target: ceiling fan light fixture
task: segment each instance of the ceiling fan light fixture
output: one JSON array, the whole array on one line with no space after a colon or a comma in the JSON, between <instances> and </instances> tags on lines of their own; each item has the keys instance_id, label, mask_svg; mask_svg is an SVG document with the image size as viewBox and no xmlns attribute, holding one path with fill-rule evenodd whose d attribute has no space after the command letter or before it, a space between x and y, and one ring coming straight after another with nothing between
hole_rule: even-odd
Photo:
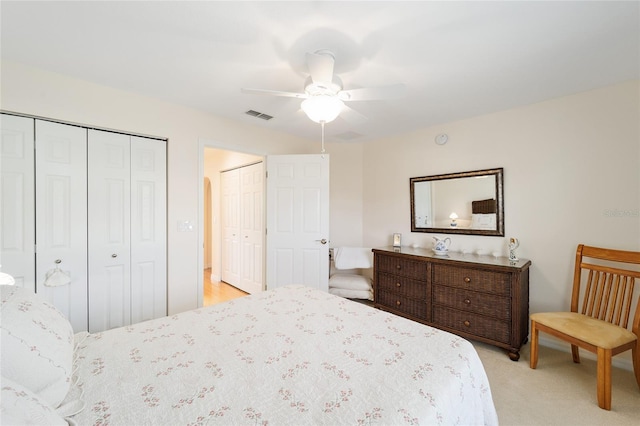
<instances>
[{"instance_id":1,"label":"ceiling fan light fixture","mask_svg":"<svg viewBox=\"0 0 640 426\"><path fill-rule=\"evenodd\" d=\"M322 122L327 123L335 120L342 110L344 106L343 101L336 96L328 95L314 95L316 96L311 96L302 102L301 107L302 109L311 120L318 123Z\"/></svg>"}]
</instances>

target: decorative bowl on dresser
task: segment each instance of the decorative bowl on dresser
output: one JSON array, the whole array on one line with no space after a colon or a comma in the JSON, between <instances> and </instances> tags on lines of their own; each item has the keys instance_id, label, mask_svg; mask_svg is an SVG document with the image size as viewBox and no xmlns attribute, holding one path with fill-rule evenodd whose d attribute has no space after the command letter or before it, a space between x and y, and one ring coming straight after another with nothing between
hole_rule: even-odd
<instances>
[{"instance_id":1,"label":"decorative bowl on dresser","mask_svg":"<svg viewBox=\"0 0 640 426\"><path fill-rule=\"evenodd\" d=\"M510 358L516 362L520 357L519 350L528 340L529 289L529 269L531 262L526 259L511 261L507 258L472 254L450 253L444 256L434 254L431 249L402 247L374 248L374 307L468 338L484 342L506 349Z\"/></svg>"}]
</instances>

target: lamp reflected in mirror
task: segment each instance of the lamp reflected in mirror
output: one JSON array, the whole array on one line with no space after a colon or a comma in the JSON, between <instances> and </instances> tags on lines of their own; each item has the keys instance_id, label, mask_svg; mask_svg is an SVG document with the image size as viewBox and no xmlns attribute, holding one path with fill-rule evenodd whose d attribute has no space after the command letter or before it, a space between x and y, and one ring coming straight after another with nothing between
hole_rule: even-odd
<instances>
[{"instance_id":1,"label":"lamp reflected in mirror","mask_svg":"<svg viewBox=\"0 0 640 426\"><path fill-rule=\"evenodd\" d=\"M457 225L456 219L458 219L458 215L454 212L452 212L449 216L449 217L451 220L450 226L452 227L456 227Z\"/></svg>"}]
</instances>

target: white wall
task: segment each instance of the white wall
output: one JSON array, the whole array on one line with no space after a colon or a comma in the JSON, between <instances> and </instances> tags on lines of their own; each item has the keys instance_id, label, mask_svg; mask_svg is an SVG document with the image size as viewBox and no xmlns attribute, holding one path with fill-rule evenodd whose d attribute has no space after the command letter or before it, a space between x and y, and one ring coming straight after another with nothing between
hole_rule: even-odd
<instances>
[{"instance_id":1,"label":"white wall","mask_svg":"<svg viewBox=\"0 0 640 426\"><path fill-rule=\"evenodd\" d=\"M320 153L320 141L311 141L221 118L201 111L119 90L114 89L16 63L1 61L1 75L0 109L13 112L110 129L168 138L168 286L169 315L197 307L199 298L198 284L203 272L198 270L199 239L200 229L189 232L177 232L177 221L187 220L197 224L201 182L198 177L202 144L263 156L269 154L303 154ZM331 156L331 233L341 245L360 245L362 241L362 158L360 144L327 144L327 151Z\"/></svg>"},{"instance_id":2,"label":"white wall","mask_svg":"<svg viewBox=\"0 0 640 426\"><path fill-rule=\"evenodd\" d=\"M335 143L327 145L331 160L331 246L347 245L380 246L391 244L391 233L403 232L403 244L431 245L431 234L410 232L409 177L500 167L504 167L506 236L520 238L519 256L532 259L530 312L566 308L575 247L579 243L640 250L640 118L639 81L627 83L488 115L432 127L404 135L365 143ZM196 307L198 302L198 231L183 233L177 231L177 222L184 219L197 223L199 192L198 169L200 140L215 141L225 148L261 155L319 153L319 141L309 141L220 118L203 112L13 63L2 61L0 108L4 110L168 138L169 310L171 314ZM452 249L466 248L506 252L506 238L453 235ZM434 144L434 136L446 132L450 140L444 147Z\"/></svg>"},{"instance_id":3,"label":"white wall","mask_svg":"<svg viewBox=\"0 0 640 426\"><path fill-rule=\"evenodd\" d=\"M327 152L330 156L330 247L350 246L355 247L362 247L363 233L362 221L363 215L362 195L363 181L363 156L363 143L326 143Z\"/></svg>"},{"instance_id":4,"label":"white wall","mask_svg":"<svg viewBox=\"0 0 640 426\"><path fill-rule=\"evenodd\" d=\"M2 61L2 87L0 109L112 129L168 138L168 297L170 314L197 307L198 301L198 281L203 273L198 270L198 228L191 232L177 232L177 221L188 220L197 224L200 181L198 181L199 159L199 139L204 138L221 141L238 147L239 151L251 152L256 150L268 154L309 153L316 149L316 144L287 135L236 123L196 110L125 92L13 63Z\"/></svg>"},{"instance_id":5,"label":"white wall","mask_svg":"<svg viewBox=\"0 0 640 426\"><path fill-rule=\"evenodd\" d=\"M530 275L530 312L568 309L576 246L580 243L619 249L640 250L640 83L634 81L519 108L428 128L401 136L378 140L364 145L364 197L363 208L364 244L374 246L390 245L392 232L402 232L404 243L431 247L432 234L410 232L409 177L504 167L505 238L450 235L453 249L483 249L489 253L500 250L506 256L508 236L520 239L519 257L532 260ZM436 145L433 138L440 133L449 134L449 142L443 146Z\"/></svg>"}]
</instances>

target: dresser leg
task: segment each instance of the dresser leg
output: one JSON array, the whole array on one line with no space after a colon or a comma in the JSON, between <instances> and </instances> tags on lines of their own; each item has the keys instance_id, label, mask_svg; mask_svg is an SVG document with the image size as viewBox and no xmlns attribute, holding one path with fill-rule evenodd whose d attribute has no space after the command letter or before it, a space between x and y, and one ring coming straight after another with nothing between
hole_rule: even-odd
<instances>
[{"instance_id":1,"label":"dresser leg","mask_svg":"<svg viewBox=\"0 0 640 426\"><path fill-rule=\"evenodd\" d=\"M510 349L508 353L509 358L513 361L517 361L516 362L519 360L520 356L519 350L514 349Z\"/></svg>"}]
</instances>

